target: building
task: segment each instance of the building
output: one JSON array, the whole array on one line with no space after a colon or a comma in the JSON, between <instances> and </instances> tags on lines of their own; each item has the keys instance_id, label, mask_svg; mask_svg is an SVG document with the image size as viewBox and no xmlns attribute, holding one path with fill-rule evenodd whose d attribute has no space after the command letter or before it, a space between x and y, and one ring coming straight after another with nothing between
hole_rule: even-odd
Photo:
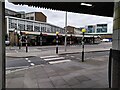
<instances>
[{"instance_id":1,"label":"building","mask_svg":"<svg viewBox=\"0 0 120 90\"><path fill-rule=\"evenodd\" d=\"M43 37L44 37L44 41L51 41L52 43L51 39L53 39L54 41L56 34L56 32L59 32L59 35L61 35L65 33L63 28L57 26L44 22L37 21L25 19L19 18L8 16L4 17L6 18L7 24L7 33L9 37L9 39L12 43L13 42L19 43L16 41L19 41L15 39L16 37L16 35L14 36L15 31L18 33L22 32L24 34L26 32L30 35L28 36L32 38L30 39L34 39L33 40L29 42L33 42L33 41L37 43L41 42L39 41L41 40L38 40L41 33L42 33Z\"/></svg>"},{"instance_id":2,"label":"building","mask_svg":"<svg viewBox=\"0 0 120 90\"><path fill-rule=\"evenodd\" d=\"M21 18L25 19L25 12L24 11L18 12L11 10L6 8L5 11L5 16L10 16L14 17Z\"/></svg>"},{"instance_id":3,"label":"building","mask_svg":"<svg viewBox=\"0 0 120 90\"><path fill-rule=\"evenodd\" d=\"M24 33L27 33L29 45L47 45L56 44L56 32L59 32L59 44L64 44L65 32L65 28L63 28L47 23L47 17L41 12L32 12L26 13L22 11L23 12L17 12L7 9L6 10L6 18L5 16L6 26L5 30L6 32L6 40L9 40L12 46L13 45L18 45L20 44L20 40L22 40L22 45L25 45L26 42L24 41L26 40L25 36L26 34ZM72 26L67 26L67 43L70 44L76 44L81 43L82 37L82 33L79 28L76 28ZM90 43L89 39L93 36L85 35L86 41L86 43ZM22 35L22 39L21 37Z\"/></svg>"},{"instance_id":4,"label":"building","mask_svg":"<svg viewBox=\"0 0 120 90\"><path fill-rule=\"evenodd\" d=\"M100 39L110 39L111 41L112 37L112 35L113 31L112 33L113 29L112 31L113 27L113 23L102 23L102 24L88 25L84 27L88 30L87 31L86 34L89 35L94 35L94 36L98 35L102 38Z\"/></svg>"},{"instance_id":5,"label":"building","mask_svg":"<svg viewBox=\"0 0 120 90\"><path fill-rule=\"evenodd\" d=\"M71 43L76 44L81 43L82 39L82 34L83 35L82 31L83 27L81 28L77 28L73 26L69 26L65 27L67 28L67 34L68 34L71 36L67 38L67 40L69 43L70 45ZM85 43L90 43L88 44L93 43L95 43L95 40L97 39L98 42L96 42L97 43L101 40L98 39L98 35L93 37L93 35L87 35L87 31L85 34ZM76 35L76 37L73 36ZM79 37L80 35L81 37Z\"/></svg>"},{"instance_id":6,"label":"building","mask_svg":"<svg viewBox=\"0 0 120 90\"><path fill-rule=\"evenodd\" d=\"M26 13L25 15L25 19L34 20L36 21L47 22L47 17L41 12L29 12L31 13Z\"/></svg>"}]
</instances>

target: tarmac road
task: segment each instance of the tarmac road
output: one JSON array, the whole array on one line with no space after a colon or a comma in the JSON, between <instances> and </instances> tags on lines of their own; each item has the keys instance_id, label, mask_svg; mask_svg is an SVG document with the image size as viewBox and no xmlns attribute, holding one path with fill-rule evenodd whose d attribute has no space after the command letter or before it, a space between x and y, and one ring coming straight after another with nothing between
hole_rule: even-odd
<instances>
[{"instance_id":1,"label":"tarmac road","mask_svg":"<svg viewBox=\"0 0 120 90\"><path fill-rule=\"evenodd\" d=\"M20 58L14 58L6 57L6 69L8 70L12 70L24 68L33 66L38 65L52 64L57 63L65 62L70 61L72 60L77 62L81 62L81 55L82 57L81 53L76 53L78 54L70 54L56 55L45 56L41 57L42 56L38 57L34 57ZM103 51L101 52L91 52L85 53L85 61L88 60L92 59L90 58L104 57L108 57L109 53L109 51Z\"/></svg>"}]
</instances>

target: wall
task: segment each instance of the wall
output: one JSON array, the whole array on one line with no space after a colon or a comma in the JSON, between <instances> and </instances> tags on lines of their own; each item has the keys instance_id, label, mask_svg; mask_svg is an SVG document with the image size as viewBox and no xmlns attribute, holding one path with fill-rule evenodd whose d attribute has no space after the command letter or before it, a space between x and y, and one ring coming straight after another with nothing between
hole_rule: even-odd
<instances>
[{"instance_id":1,"label":"wall","mask_svg":"<svg viewBox=\"0 0 120 90\"><path fill-rule=\"evenodd\" d=\"M46 21L47 17L41 12L35 12L35 19L36 21L47 22L47 19Z\"/></svg>"}]
</instances>

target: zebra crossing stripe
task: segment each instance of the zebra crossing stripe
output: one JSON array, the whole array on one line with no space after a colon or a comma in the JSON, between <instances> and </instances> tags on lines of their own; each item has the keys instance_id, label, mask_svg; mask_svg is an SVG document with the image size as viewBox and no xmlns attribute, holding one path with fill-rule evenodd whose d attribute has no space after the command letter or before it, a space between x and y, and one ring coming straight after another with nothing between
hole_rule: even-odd
<instances>
[{"instance_id":1,"label":"zebra crossing stripe","mask_svg":"<svg viewBox=\"0 0 120 90\"><path fill-rule=\"evenodd\" d=\"M65 59L65 57L60 57L58 58L53 58L43 59L46 61L54 60Z\"/></svg>"},{"instance_id":2,"label":"zebra crossing stripe","mask_svg":"<svg viewBox=\"0 0 120 90\"><path fill-rule=\"evenodd\" d=\"M32 66L36 65L34 63L30 63L31 67Z\"/></svg>"},{"instance_id":3,"label":"zebra crossing stripe","mask_svg":"<svg viewBox=\"0 0 120 90\"><path fill-rule=\"evenodd\" d=\"M61 60L59 61L52 61L48 63L51 64L55 64L59 63L68 62L72 60Z\"/></svg>"},{"instance_id":4,"label":"zebra crossing stripe","mask_svg":"<svg viewBox=\"0 0 120 90\"><path fill-rule=\"evenodd\" d=\"M55 56L44 56L39 58L43 58L41 59L47 58L58 57L58 55L53 55Z\"/></svg>"},{"instance_id":5,"label":"zebra crossing stripe","mask_svg":"<svg viewBox=\"0 0 120 90\"><path fill-rule=\"evenodd\" d=\"M29 59L28 62L31 62Z\"/></svg>"},{"instance_id":6,"label":"zebra crossing stripe","mask_svg":"<svg viewBox=\"0 0 120 90\"><path fill-rule=\"evenodd\" d=\"M72 56L70 57L74 57L76 56Z\"/></svg>"}]
</instances>

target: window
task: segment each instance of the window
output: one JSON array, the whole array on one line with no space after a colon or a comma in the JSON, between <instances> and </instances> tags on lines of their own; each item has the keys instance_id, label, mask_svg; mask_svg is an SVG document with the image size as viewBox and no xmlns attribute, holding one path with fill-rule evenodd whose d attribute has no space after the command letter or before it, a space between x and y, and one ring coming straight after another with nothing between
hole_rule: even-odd
<instances>
[{"instance_id":1,"label":"window","mask_svg":"<svg viewBox=\"0 0 120 90\"><path fill-rule=\"evenodd\" d=\"M30 20L34 20L34 17L30 17L29 16Z\"/></svg>"},{"instance_id":2,"label":"window","mask_svg":"<svg viewBox=\"0 0 120 90\"><path fill-rule=\"evenodd\" d=\"M51 30L52 34L54 31L53 30L53 26L51 26Z\"/></svg>"},{"instance_id":3,"label":"window","mask_svg":"<svg viewBox=\"0 0 120 90\"><path fill-rule=\"evenodd\" d=\"M15 19L9 19L9 29L13 29L13 28L17 29L17 20Z\"/></svg>"},{"instance_id":4,"label":"window","mask_svg":"<svg viewBox=\"0 0 120 90\"><path fill-rule=\"evenodd\" d=\"M18 23L18 30L25 30L25 21L19 20Z\"/></svg>"},{"instance_id":5,"label":"window","mask_svg":"<svg viewBox=\"0 0 120 90\"><path fill-rule=\"evenodd\" d=\"M29 31L33 31L33 23L31 22L27 22L27 28L25 28Z\"/></svg>"},{"instance_id":6,"label":"window","mask_svg":"<svg viewBox=\"0 0 120 90\"><path fill-rule=\"evenodd\" d=\"M41 30L42 32L46 32L46 28L44 24L41 24Z\"/></svg>"},{"instance_id":7,"label":"window","mask_svg":"<svg viewBox=\"0 0 120 90\"><path fill-rule=\"evenodd\" d=\"M34 31L36 32L40 32L40 27L38 23L34 23Z\"/></svg>"},{"instance_id":8,"label":"window","mask_svg":"<svg viewBox=\"0 0 120 90\"><path fill-rule=\"evenodd\" d=\"M98 24L97 27L97 33L106 33L107 31L107 24Z\"/></svg>"},{"instance_id":9,"label":"window","mask_svg":"<svg viewBox=\"0 0 120 90\"><path fill-rule=\"evenodd\" d=\"M51 28L53 28L49 25L46 25L47 31L49 34L51 32Z\"/></svg>"},{"instance_id":10,"label":"window","mask_svg":"<svg viewBox=\"0 0 120 90\"><path fill-rule=\"evenodd\" d=\"M95 33L95 27L93 26L88 26L88 30L87 28L88 33Z\"/></svg>"},{"instance_id":11,"label":"window","mask_svg":"<svg viewBox=\"0 0 120 90\"><path fill-rule=\"evenodd\" d=\"M29 17L26 17L26 19L29 19Z\"/></svg>"}]
</instances>

